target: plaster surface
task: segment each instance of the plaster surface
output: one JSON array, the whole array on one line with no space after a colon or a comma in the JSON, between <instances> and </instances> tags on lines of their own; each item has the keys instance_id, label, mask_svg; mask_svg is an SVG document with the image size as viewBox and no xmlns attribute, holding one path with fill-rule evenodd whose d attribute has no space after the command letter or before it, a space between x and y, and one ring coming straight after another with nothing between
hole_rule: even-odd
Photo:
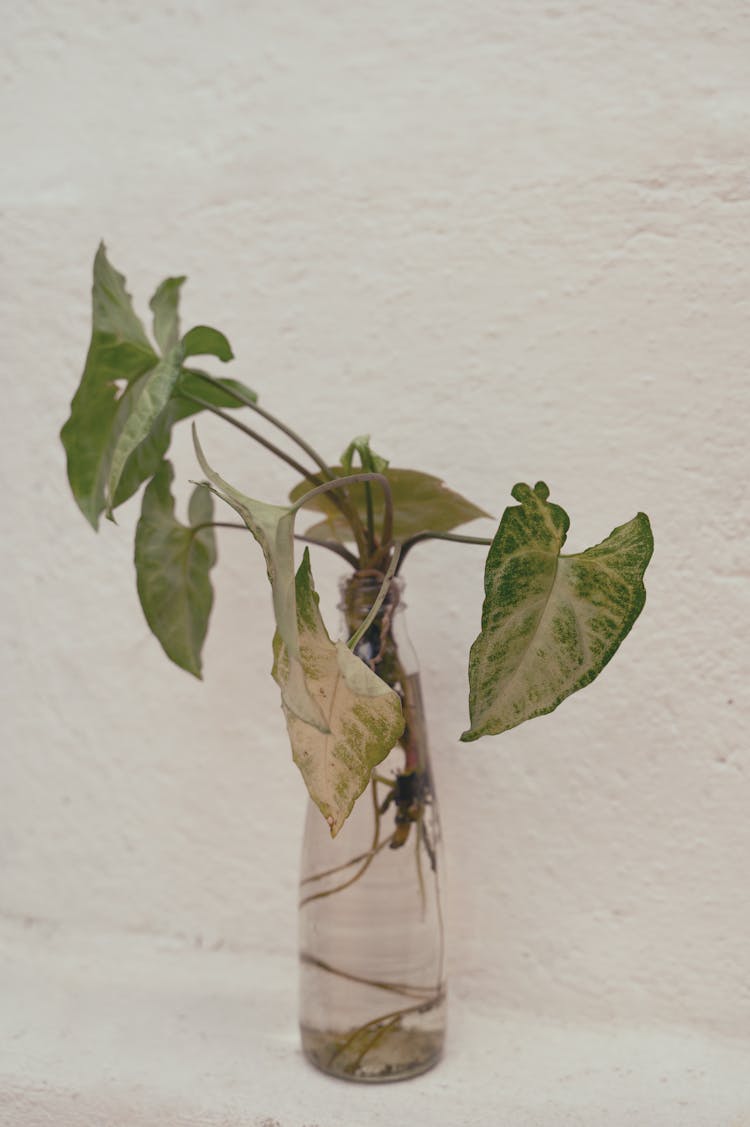
<instances>
[{"instance_id":1,"label":"plaster surface","mask_svg":"<svg viewBox=\"0 0 750 1127\"><path fill-rule=\"evenodd\" d=\"M571 516L570 550L592 545L641 509L650 513L657 543L644 615L602 678L557 710L493 741L458 745L466 719L465 657L480 624L483 552L444 544L414 550L406 572L411 632L420 656L449 858L447 923L455 1006L475 1021L468 1043L505 1055L503 1015L579 1028L682 1029L689 1048L750 1039L750 828L747 363L750 214L750 18L740 0L616 4L508 2L238 4L112 5L35 0L5 13L0 113L6 153L0 191L4 402L0 844L0 905L9 983L13 952L26 959L29 927L104 946L101 966L116 968L122 944L229 952L226 972L295 962L295 869L305 801L269 676L272 621L262 558L252 540L230 532L223 541L202 683L168 665L139 611L131 561L137 499L94 536L69 497L58 436L88 345L90 265L102 237L146 318L148 298L164 275L187 273L182 322L215 324L227 333L238 358L230 369L332 459L361 431L395 464L424 468L499 517L515 481L544 479ZM212 461L241 489L280 503L293 481L285 468L212 420L200 420L201 439ZM129 1024L117 1051L124 1084L150 1086L136 1025ZM44 1020L13 1083L56 1083L54 1066L44 1078ZM108 1097L106 1061L95 1056L88 1076L58 1079ZM335 623L336 562L318 561L324 609ZM237 1019L259 1053L266 1011L249 1008ZM197 475L187 434L172 447L179 480ZM127 1004L108 993L106 971L92 1013ZM719 1088L740 1106L740 1072L728 1070ZM672 1052L656 1032L636 1059ZM592 1059L614 1060L605 1038L586 1043ZM517 1108L534 1108L534 1085L519 1083ZM39 942L40 982L55 961ZM283 1030L290 1030L295 1002L286 996Z\"/></svg>"}]
</instances>

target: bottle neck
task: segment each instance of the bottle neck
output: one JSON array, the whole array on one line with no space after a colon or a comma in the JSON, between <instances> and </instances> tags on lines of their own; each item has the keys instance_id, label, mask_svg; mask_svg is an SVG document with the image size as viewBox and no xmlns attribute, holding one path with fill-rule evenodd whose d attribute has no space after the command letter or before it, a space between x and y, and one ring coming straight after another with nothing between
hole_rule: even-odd
<instances>
[{"instance_id":1,"label":"bottle neck","mask_svg":"<svg viewBox=\"0 0 750 1127\"><path fill-rule=\"evenodd\" d=\"M395 658L399 666L399 675L419 673L417 659L406 629L405 616L404 585L401 579L392 579L386 595L372 622L355 648L356 654L390 684L395 684L386 670L392 662L385 659ZM340 595L339 610L342 616L342 633L348 638L352 637L367 617L381 590L382 577L355 574L344 578L339 585Z\"/></svg>"},{"instance_id":2,"label":"bottle neck","mask_svg":"<svg viewBox=\"0 0 750 1127\"><path fill-rule=\"evenodd\" d=\"M402 580L393 580L386 596L373 621L356 646L355 653L383 680L399 694L404 710L406 729L400 742L405 754L405 771L427 768L427 746L417 658L406 628L404 611L403 584ZM358 629L369 613L380 591L382 580L375 576L361 576L356 574L345 579L340 584L341 597L339 606L343 619L342 627L346 637L351 637Z\"/></svg>"}]
</instances>

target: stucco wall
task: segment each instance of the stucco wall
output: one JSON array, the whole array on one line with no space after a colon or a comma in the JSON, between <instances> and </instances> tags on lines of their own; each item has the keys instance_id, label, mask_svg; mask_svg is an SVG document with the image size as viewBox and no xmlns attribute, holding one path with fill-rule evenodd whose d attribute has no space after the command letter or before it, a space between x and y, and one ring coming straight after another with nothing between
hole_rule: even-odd
<instances>
[{"instance_id":1,"label":"stucco wall","mask_svg":"<svg viewBox=\"0 0 750 1127\"><path fill-rule=\"evenodd\" d=\"M88 346L90 262L102 236L145 316L147 297L165 274L188 273L183 319L221 326L237 353L233 371L332 458L362 430L393 463L430 470L498 516L515 481L545 479L573 519L569 546L582 549L643 508L651 514L657 544L644 616L603 678L557 711L493 741L458 745L466 717L465 658L481 613L483 551L446 545L415 549L407 571L411 630L422 664L450 864L449 938L455 994L553 1016L673 1021L732 1034L750 1030L748 675L747 347L750 214L748 162L750 19L740 0L717 3L313 3L57 4L36 1L5 14L2 189L4 426L3 719L0 843L0 914L103 934L136 930L198 944L295 953L295 863L305 802L269 676L272 621L261 555L249 537L225 536L203 684L171 667L147 631L137 603L131 559L136 504L94 536L69 497L58 435ZM200 430L214 463L246 492L281 501L290 479L283 467L207 420ZM197 472L186 435L175 446L183 481ZM330 610L337 568L323 560L321 585Z\"/></svg>"}]
</instances>

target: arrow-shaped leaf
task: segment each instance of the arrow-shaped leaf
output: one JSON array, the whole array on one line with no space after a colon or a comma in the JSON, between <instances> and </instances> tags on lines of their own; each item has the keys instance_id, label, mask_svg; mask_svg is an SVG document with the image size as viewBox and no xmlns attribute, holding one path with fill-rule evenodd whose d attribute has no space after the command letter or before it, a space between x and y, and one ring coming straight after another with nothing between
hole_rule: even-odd
<instances>
[{"instance_id":1,"label":"arrow-shaped leaf","mask_svg":"<svg viewBox=\"0 0 750 1127\"><path fill-rule=\"evenodd\" d=\"M213 601L213 594L209 573L217 560L213 528L200 526L212 520L212 498L207 488L199 485L192 494L189 507L189 527L175 519L171 486L174 474L171 464L165 459L144 492L141 515L136 529L135 560L138 594L149 626L172 661L197 677L201 677L201 654Z\"/></svg>"},{"instance_id":2,"label":"arrow-shaped leaf","mask_svg":"<svg viewBox=\"0 0 750 1127\"><path fill-rule=\"evenodd\" d=\"M111 456L107 487L107 515L111 518L119 483L127 461L136 449L150 434L157 421L161 419L179 375L182 358L182 351L179 345L171 349L165 358L161 359L151 371L146 374L132 390L127 417L115 440Z\"/></svg>"},{"instance_id":3,"label":"arrow-shaped leaf","mask_svg":"<svg viewBox=\"0 0 750 1127\"><path fill-rule=\"evenodd\" d=\"M604 542L577 555L560 556L569 525L569 517L559 506L549 503L547 486L540 482L534 488L518 483L511 493L520 504L506 509L486 560L482 631L471 648L469 667L471 728L460 737L466 742L487 734L497 734L556 708L565 698L594 679L618 648L645 604L645 590L642 579L654 546L648 518L642 512L628 523L615 529Z\"/></svg>"},{"instance_id":4,"label":"arrow-shaped leaf","mask_svg":"<svg viewBox=\"0 0 750 1127\"><path fill-rule=\"evenodd\" d=\"M334 643L329 637L320 614L310 568L309 553L306 549L296 576L296 608L300 651L307 686L326 721L326 732L307 723L285 707L287 725L295 763L299 767L311 796L330 826L332 836L336 835L370 780L372 769L386 757L403 733L404 720L400 697L341 641ZM274 641L273 675L284 694L291 667L289 651L278 633Z\"/></svg>"},{"instance_id":5,"label":"arrow-shaped leaf","mask_svg":"<svg viewBox=\"0 0 750 1127\"><path fill-rule=\"evenodd\" d=\"M254 393L236 380L218 380L219 388L194 372L181 369L182 357L207 353L225 361L233 356L225 335L207 326L197 326L184 335L182 353L178 350L180 329L177 303L185 277L169 277L160 284L149 303L154 315L154 334L163 355L161 360L149 342L142 324L134 312L124 277L111 266L102 243L95 258L92 297L93 320L91 341L81 381L71 404L71 415L61 430L61 438L66 451L70 485L79 507L96 530L101 512L106 508L109 514L154 474L169 446L172 425L204 408L185 397L192 393L217 407L241 407L241 398L255 399Z\"/></svg>"},{"instance_id":6,"label":"arrow-shaped leaf","mask_svg":"<svg viewBox=\"0 0 750 1127\"><path fill-rule=\"evenodd\" d=\"M234 488L210 467L202 450L193 423L193 440L200 465L210 483L211 490L238 512L262 549L272 590L273 606L277 629L289 655L289 671L282 692L284 708L316 728L327 731L326 722L318 705L306 687L297 632L297 619L294 562L294 521L296 513L294 509L267 504L248 497Z\"/></svg>"},{"instance_id":7,"label":"arrow-shaped leaf","mask_svg":"<svg viewBox=\"0 0 750 1127\"><path fill-rule=\"evenodd\" d=\"M489 515L462 496L448 488L440 478L414 470L391 467L386 464L382 470L391 487L394 509L393 537L400 541L425 530L447 532L464 523ZM305 530L305 535L313 539L333 539L345 542L353 539L352 529L327 494L317 496L305 507L325 513L327 518ZM366 487L360 483L346 489L364 524L367 518ZM384 508L381 490L372 489L374 517L377 527L382 524ZM297 501L310 489L309 482L301 482L290 492L290 500ZM337 477L346 476L347 467L335 466L332 471Z\"/></svg>"},{"instance_id":8,"label":"arrow-shaped leaf","mask_svg":"<svg viewBox=\"0 0 750 1127\"><path fill-rule=\"evenodd\" d=\"M105 488L108 478L112 446L121 420L119 397L123 384L129 385L155 366L158 360L132 307L131 299L125 288L125 278L110 265L103 243L95 257L92 296L92 335L83 375L71 405L71 413L60 434L67 456L68 476L73 494L81 510L95 529L105 505Z\"/></svg>"}]
</instances>

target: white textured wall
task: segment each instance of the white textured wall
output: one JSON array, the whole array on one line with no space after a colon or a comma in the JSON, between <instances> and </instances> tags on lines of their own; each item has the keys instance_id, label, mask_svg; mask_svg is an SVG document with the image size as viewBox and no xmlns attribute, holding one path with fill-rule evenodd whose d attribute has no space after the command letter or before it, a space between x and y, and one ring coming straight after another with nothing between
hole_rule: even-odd
<instances>
[{"instance_id":1,"label":"white textured wall","mask_svg":"<svg viewBox=\"0 0 750 1127\"><path fill-rule=\"evenodd\" d=\"M256 950L295 950L294 882L304 800L269 677L271 618L261 556L249 538L226 536L203 684L170 667L143 624L131 566L134 505L96 538L69 497L58 435L88 346L90 262L102 236L145 314L147 297L165 273L189 273L184 322L207 321L227 331L238 358L234 370L331 457L363 429L394 463L444 473L450 484L499 515L515 480L545 478L572 516L571 547L591 544L642 508L651 514L657 542L644 616L603 678L557 711L493 741L458 745L465 718L465 655L479 625L483 552L444 545L414 551L407 574L412 632L422 660L450 860L449 934L456 993L555 1016L675 1021L731 1033L750 1030L748 661L747 355L750 212L750 18L742 0L614 3L461 2L307 3L59 4L35 0L5 13L2 182L4 465L0 913L99 933L137 931ZM289 478L261 453L204 421L200 429L215 465L246 491L280 501ZM186 439L176 444L182 477L196 473ZM322 567L329 606L336 567Z\"/></svg>"}]
</instances>

